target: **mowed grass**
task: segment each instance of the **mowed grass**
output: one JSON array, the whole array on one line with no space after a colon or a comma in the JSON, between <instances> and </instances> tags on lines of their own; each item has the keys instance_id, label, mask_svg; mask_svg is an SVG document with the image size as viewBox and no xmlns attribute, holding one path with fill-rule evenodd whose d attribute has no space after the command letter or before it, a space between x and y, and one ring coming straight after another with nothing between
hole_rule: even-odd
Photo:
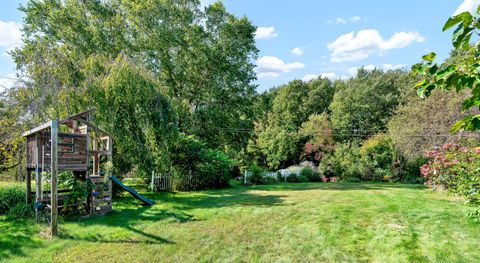
<instances>
[{"instance_id":1,"label":"mowed grass","mask_svg":"<svg viewBox=\"0 0 480 263\"><path fill-rule=\"evenodd\" d=\"M27 262L209 262L390 262L480 262L480 227L465 215L469 208L461 202L443 193L435 192L417 185L374 184L319 184L289 184L249 187L235 186L230 189L189 193L169 193L145 194L150 198L155 199L157 203L151 207L140 206L137 201L129 197L122 198L114 203L114 212L106 216L60 222L60 236L51 240L44 237L47 227L30 221L10 221L0 218L0 261Z\"/></svg>"}]
</instances>

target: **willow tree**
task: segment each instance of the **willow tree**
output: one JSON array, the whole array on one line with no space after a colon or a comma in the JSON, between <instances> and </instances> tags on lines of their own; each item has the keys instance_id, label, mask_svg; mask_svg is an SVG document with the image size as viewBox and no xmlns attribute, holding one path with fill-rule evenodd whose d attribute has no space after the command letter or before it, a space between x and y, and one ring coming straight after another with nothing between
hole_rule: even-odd
<instances>
[{"instance_id":1,"label":"willow tree","mask_svg":"<svg viewBox=\"0 0 480 263\"><path fill-rule=\"evenodd\" d=\"M149 72L160 85L166 87L178 112L180 130L188 134L194 134L214 147L229 149L239 149L247 145L248 133L237 134L236 130L253 128L251 103L255 94L255 86L251 83L255 78L253 61L258 57L254 39L255 28L246 17L238 18L228 13L220 2L205 8L201 7L199 0L148 0L142 1L120 0L103 1L91 0L31 0L19 9L24 13L23 34L23 45L15 50L12 54L21 76L30 81L23 88L26 95L21 102L27 116L37 122L50 118L57 118L72 114L93 105L92 83L108 74L108 65L121 55L136 65ZM138 107L152 107L148 104L139 104Z\"/></svg>"},{"instance_id":2,"label":"willow tree","mask_svg":"<svg viewBox=\"0 0 480 263\"><path fill-rule=\"evenodd\" d=\"M125 172L134 166L141 172L146 173L153 170L164 172L168 170L170 165L169 160L171 146L176 141L178 119L176 112L168 95L168 89L164 88L148 71L132 63L123 56L119 56L106 70L107 75L92 86L95 99L94 104L97 108L96 121L114 137L117 143L115 148L114 163L118 172Z\"/></svg>"}]
</instances>

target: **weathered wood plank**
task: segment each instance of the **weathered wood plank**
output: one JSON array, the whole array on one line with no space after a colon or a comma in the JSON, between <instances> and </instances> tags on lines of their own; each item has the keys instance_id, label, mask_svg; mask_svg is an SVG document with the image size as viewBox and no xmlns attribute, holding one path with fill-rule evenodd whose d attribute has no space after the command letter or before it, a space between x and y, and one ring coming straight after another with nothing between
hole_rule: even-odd
<instances>
[{"instance_id":1,"label":"weathered wood plank","mask_svg":"<svg viewBox=\"0 0 480 263\"><path fill-rule=\"evenodd\" d=\"M57 179L58 175L58 153L57 149L58 145L58 121L54 119L51 123L51 169L50 167L51 173L51 215L51 235L55 237L58 233L58 195L57 191L58 185Z\"/></svg>"}]
</instances>

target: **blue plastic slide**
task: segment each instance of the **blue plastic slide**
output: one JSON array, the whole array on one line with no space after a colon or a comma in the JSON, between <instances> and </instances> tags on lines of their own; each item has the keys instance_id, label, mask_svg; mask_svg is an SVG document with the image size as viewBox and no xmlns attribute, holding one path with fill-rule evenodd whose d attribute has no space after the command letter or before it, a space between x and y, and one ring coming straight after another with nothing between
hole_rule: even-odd
<instances>
[{"instance_id":1,"label":"blue plastic slide","mask_svg":"<svg viewBox=\"0 0 480 263\"><path fill-rule=\"evenodd\" d=\"M145 205L153 205L155 202L152 200L148 199L141 195L137 192L131 188L125 185L117 178L113 176L109 176L112 181L113 182L124 190L128 192L135 198L139 200Z\"/></svg>"}]
</instances>

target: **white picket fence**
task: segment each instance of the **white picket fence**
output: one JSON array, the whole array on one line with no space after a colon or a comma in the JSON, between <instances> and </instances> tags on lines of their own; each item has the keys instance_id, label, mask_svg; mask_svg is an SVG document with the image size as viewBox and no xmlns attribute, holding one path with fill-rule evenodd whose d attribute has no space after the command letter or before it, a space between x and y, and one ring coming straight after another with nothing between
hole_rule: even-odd
<instances>
[{"instance_id":1,"label":"white picket fence","mask_svg":"<svg viewBox=\"0 0 480 263\"><path fill-rule=\"evenodd\" d=\"M150 189L155 192L162 191L170 191L172 188L171 178L169 174L163 174L157 175L153 170L152 173Z\"/></svg>"}]
</instances>

